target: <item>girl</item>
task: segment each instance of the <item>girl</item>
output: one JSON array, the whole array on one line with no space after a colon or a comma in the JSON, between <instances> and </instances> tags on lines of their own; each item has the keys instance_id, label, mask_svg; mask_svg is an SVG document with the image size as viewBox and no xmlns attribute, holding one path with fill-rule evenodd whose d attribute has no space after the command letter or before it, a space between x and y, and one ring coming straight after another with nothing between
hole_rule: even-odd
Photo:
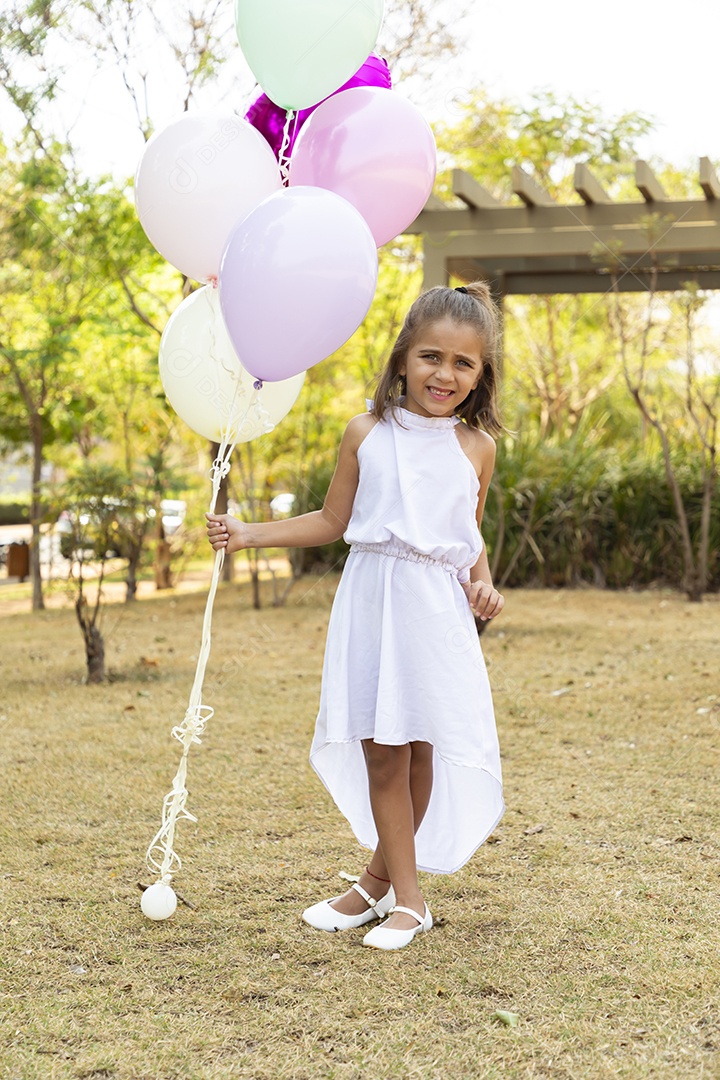
<instances>
[{"instance_id":1,"label":"girl","mask_svg":"<svg viewBox=\"0 0 720 1080\"><path fill-rule=\"evenodd\" d=\"M207 514L211 547L233 551L249 547L315 546L344 537L351 547L331 613L311 762L359 840L374 853L358 883L341 896L315 904L302 914L309 925L332 932L359 926L390 914L363 937L366 945L387 950L402 948L433 922L418 885L417 869L449 874L460 868L492 831L503 813L501 774L491 695L473 616L489 620L501 612L504 598L494 589L480 528L495 457L494 436L502 430L496 406L497 313L486 284L477 282L463 288L432 288L413 303L389 358L370 412L351 419L342 439L336 469L322 510L275 522L246 524L228 515Z\"/></svg>"}]
</instances>

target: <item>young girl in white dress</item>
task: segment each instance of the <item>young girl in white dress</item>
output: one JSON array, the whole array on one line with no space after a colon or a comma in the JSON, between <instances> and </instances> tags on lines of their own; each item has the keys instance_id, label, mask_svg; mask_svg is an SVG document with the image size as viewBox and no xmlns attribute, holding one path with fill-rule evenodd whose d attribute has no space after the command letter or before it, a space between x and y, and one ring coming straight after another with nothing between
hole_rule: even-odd
<instances>
[{"instance_id":1,"label":"young girl in white dress","mask_svg":"<svg viewBox=\"0 0 720 1080\"><path fill-rule=\"evenodd\" d=\"M351 547L331 612L319 710L310 760L360 842L374 852L358 883L342 895L315 904L302 914L310 926L329 931L348 930L388 916L364 936L365 945L387 950L402 948L433 924L420 890L417 870L451 874L466 863L503 814L501 771L491 694L473 615L485 620L499 615L504 600L494 587L481 534L482 517L495 459L494 436L502 430L496 404L498 315L486 284L479 282L457 289L437 287L421 295L412 305L380 379L372 410L350 420L341 442L336 469L322 510L275 522L246 524L228 515L208 514L208 537L214 549L316 546L344 537Z\"/></svg>"}]
</instances>

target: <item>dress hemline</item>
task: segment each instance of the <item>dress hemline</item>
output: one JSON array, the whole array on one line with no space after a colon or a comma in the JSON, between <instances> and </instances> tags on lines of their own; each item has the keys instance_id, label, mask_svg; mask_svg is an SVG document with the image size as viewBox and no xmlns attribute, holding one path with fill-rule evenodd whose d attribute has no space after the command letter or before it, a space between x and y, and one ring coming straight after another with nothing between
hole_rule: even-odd
<instances>
[{"instance_id":1,"label":"dress hemline","mask_svg":"<svg viewBox=\"0 0 720 1080\"><path fill-rule=\"evenodd\" d=\"M448 875L456 873L466 865L491 835L503 817L506 807L502 793L503 788L502 779L496 776L485 766L473 765L455 762L442 755L434 744L430 744L443 762L454 767L470 768L486 774L498 786L500 793L500 804L497 816L481 838L467 855L451 868L442 868L416 863L417 871L441 875ZM333 792L315 763L313 758L329 746L338 745L352 745L363 740L362 737L344 740L326 740L323 744L312 750L309 760L311 766L332 799L336 801ZM343 814L356 840L360 846L369 851L374 851L376 845L363 838L348 817ZM378 745L402 746L407 745L407 741L400 743L382 743ZM426 742L429 740L408 740Z\"/></svg>"}]
</instances>

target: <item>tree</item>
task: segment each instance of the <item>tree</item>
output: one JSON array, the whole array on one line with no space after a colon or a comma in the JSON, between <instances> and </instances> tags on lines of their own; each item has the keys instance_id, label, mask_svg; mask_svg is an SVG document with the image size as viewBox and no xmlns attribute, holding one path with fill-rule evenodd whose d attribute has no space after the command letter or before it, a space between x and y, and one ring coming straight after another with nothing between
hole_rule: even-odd
<instances>
[{"instance_id":1,"label":"tree","mask_svg":"<svg viewBox=\"0 0 720 1080\"><path fill-rule=\"evenodd\" d=\"M619 291L617 261L611 265L613 292L612 318L626 386L647 428L657 435L678 525L684 567L683 586L690 601L699 602L707 589L709 580L710 529L713 501L717 496L717 458L720 411L720 376L715 362L715 370L705 374L700 373L695 348L695 320L705 300L694 285L688 284L679 299L680 323L668 304L661 304L657 294L658 260L655 250L655 240L666 224L660 214L649 214L644 221L652 260L650 289L647 294L644 318L632 320L633 313ZM684 499L679 476L680 460L688 446L695 458L700 460L702 473L701 518L699 534L695 543L691 532L689 509ZM671 366L660 372L653 368L651 360L660 347L671 346L680 326L684 337L683 376L679 381Z\"/></svg>"},{"instance_id":2,"label":"tree","mask_svg":"<svg viewBox=\"0 0 720 1080\"><path fill-rule=\"evenodd\" d=\"M121 337L128 328L128 312L134 317L145 299L140 276L159 262L144 237L123 191L106 180L90 181L77 175L67 149L55 144L36 150L26 142L13 153L3 149L0 159L0 220L2 224L0 286L0 369L4 396L8 396L11 414L24 419L23 439L32 446L31 519L34 525L31 564L34 609L43 607L38 548L42 503L40 481L49 443L76 435L81 454L87 456L93 440L86 419L98 409L89 360L104 335L109 351L128 347ZM150 317L145 316L141 332L147 336ZM133 304L128 298L128 282L132 282ZM16 440L20 437L20 425L14 426ZM109 323L109 312L114 312L115 322Z\"/></svg>"},{"instance_id":3,"label":"tree","mask_svg":"<svg viewBox=\"0 0 720 1080\"><path fill-rule=\"evenodd\" d=\"M594 104L542 89L521 102L510 98L496 99L482 86L458 102L458 120L438 127L439 149L456 166L467 170L496 197L509 204L519 201L510 191L511 166L520 163L551 195L566 204L581 200L572 186L576 161L586 161L614 198L635 198L634 167L637 141L651 129L651 119L636 111L610 116ZM613 417L623 409L618 389L620 365L609 320L609 298L601 295L507 297L505 301L505 353L510 358L505 375L505 401L514 414L509 424L535 423L544 438L568 440L586 415L595 416L609 409ZM449 197L450 177L447 171L441 174L438 188Z\"/></svg>"},{"instance_id":4,"label":"tree","mask_svg":"<svg viewBox=\"0 0 720 1080\"><path fill-rule=\"evenodd\" d=\"M85 644L88 683L95 684L105 680L105 643L102 628L103 583L108 559L122 547L123 522L145 511L139 504L136 492L121 471L110 466L86 464L68 479L59 494L59 505L62 509L67 530L63 538L63 551L70 562L69 587L74 598L74 607ZM88 596L88 573L91 567L95 570L94 599Z\"/></svg>"},{"instance_id":5,"label":"tree","mask_svg":"<svg viewBox=\"0 0 720 1080\"><path fill-rule=\"evenodd\" d=\"M458 121L438 125L436 133L440 150L451 158L456 167L468 170L499 199L517 201L510 189L510 165L521 164L554 196L563 201L579 200L572 183L575 162L586 161L614 198L628 191L632 182L635 148L639 139L652 129L651 119L638 111L608 116L596 105L569 96L561 97L549 90L536 91L525 100L493 97L482 85L456 102ZM440 176L440 190L449 191L449 177L447 173Z\"/></svg>"}]
</instances>

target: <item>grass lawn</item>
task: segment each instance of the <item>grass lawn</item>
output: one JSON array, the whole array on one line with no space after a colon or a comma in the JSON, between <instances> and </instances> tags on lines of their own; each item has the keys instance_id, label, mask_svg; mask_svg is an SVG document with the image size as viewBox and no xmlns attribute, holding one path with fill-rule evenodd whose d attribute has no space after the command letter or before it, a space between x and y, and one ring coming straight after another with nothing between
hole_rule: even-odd
<instances>
[{"instance_id":1,"label":"grass lawn","mask_svg":"<svg viewBox=\"0 0 720 1080\"><path fill-rule=\"evenodd\" d=\"M108 606L105 618L112 681L100 687L83 686L84 655L73 611L57 609L2 618L0 885L1 1080L230 1080L519 1078L523 1079L720 1077L720 808L717 792L720 769L720 597L693 606L670 592L514 591L504 614L482 638L495 695L506 788L507 813L490 841L458 875L422 879L437 927L396 955L361 948L362 930L327 936L300 923L302 907L345 888L338 872L359 872L364 857L307 762L318 694L325 630L336 577L300 581L284 609L251 610L248 585L226 586L219 593L205 700L217 709L201 745L190 752L189 807L199 822L180 824L176 847L185 862L175 887L193 903L162 924L141 916L137 883L152 881L143 861L180 755L169 729L184 716L198 649L204 595L185 593ZM517 1015L517 1027L504 1025L497 1011Z\"/></svg>"}]
</instances>

